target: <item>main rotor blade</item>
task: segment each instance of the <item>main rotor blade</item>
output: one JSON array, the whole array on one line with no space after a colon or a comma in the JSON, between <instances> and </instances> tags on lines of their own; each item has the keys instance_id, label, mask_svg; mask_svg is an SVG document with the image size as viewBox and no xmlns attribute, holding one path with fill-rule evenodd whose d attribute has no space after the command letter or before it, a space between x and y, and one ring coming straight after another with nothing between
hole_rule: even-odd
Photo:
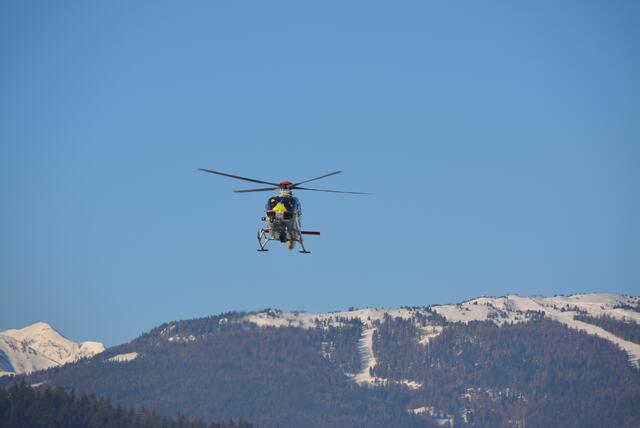
<instances>
[{"instance_id":1,"label":"main rotor blade","mask_svg":"<svg viewBox=\"0 0 640 428\"><path fill-rule=\"evenodd\" d=\"M294 187L294 190L306 190L313 191L326 192L337 193L352 194L369 195L372 193L362 192L358 192L342 191L332 190L318 189L308 188L298 187Z\"/></svg>"},{"instance_id":2,"label":"main rotor blade","mask_svg":"<svg viewBox=\"0 0 640 428\"><path fill-rule=\"evenodd\" d=\"M341 173L343 171L335 171L330 173L314 178L310 179L300 182L294 184L294 188L299 185L302 184L317 180L334 175Z\"/></svg>"},{"instance_id":3,"label":"main rotor blade","mask_svg":"<svg viewBox=\"0 0 640 428\"><path fill-rule=\"evenodd\" d=\"M266 188L258 188L254 189L238 190L234 190L234 192L239 193L253 192L270 191L275 190L280 188L278 187L270 187Z\"/></svg>"},{"instance_id":4,"label":"main rotor blade","mask_svg":"<svg viewBox=\"0 0 640 428\"><path fill-rule=\"evenodd\" d=\"M229 174L202 168L199 168L200 171L206 172L219 175L237 179L256 183L272 185L272 186L276 186L280 187L278 183L267 182L265 181L248 178Z\"/></svg>"}]
</instances>

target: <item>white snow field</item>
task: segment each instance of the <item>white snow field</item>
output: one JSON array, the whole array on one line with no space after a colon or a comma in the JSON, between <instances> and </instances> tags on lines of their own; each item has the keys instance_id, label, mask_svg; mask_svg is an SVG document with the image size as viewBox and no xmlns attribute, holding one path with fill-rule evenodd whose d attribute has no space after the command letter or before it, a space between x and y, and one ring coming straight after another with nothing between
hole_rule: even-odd
<instances>
[{"instance_id":1,"label":"white snow field","mask_svg":"<svg viewBox=\"0 0 640 428\"><path fill-rule=\"evenodd\" d=\"M132 353L119 354L107 359L106 362L110 362L121 363L133 361L139 357L139 353L135 352L130 352Z\"/></svg>"},{"instance_id":2,"label":"white snow field","mask_svg":"<svg viewBox=\"0 0 640 428\"><path fill-rule=\"evenodd\" d=\"M101 353L105 349L103 344L98 342L88 342L76 343L64 337L48 324L43 322L39 322L21 329L11 329L0 333L0 376L14 374L28 373L72 362Z\"/></svg>"}]
</instances>

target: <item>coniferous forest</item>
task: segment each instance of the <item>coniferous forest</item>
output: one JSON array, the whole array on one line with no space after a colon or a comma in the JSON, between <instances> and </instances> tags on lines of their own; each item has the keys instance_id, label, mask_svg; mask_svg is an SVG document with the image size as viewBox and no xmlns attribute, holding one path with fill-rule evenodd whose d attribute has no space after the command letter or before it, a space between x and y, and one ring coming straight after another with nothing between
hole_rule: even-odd
<instances>
[{"instance_id":1,"label":"coniferous forest","mask_svg":"<svg viewBox=\"0 0 640 428\"><path fill-rule=\"evenodd\" d=\"M640 375L639 370L630 366L627 355L610 342L572 330L556 322L543 318L513 325L498 326L489 322L454 323L445 328L440 336L426 347L415 342L415 325L406 320L388 318L381 324L374 344L377 356L376 375L396 379L414 379L425 385L412 395L413 408L428 403L447 414L455 415L462 409L466 409L465 419L470 426L494 427L524 425L534 427L573 427L636 426L640 420Z\"/></svg>"},{"instance_id":2,"label":"coniferous forest","mask_svg":"<svg viewBox=\"0 0 640 428\"><path fill-rule=\"evenodd\" d=\"M250 424L242 421L205 424L201 421L192 421L182 416L175 418L160 417L153 410L141 408L136 410L130 409L126 410L119 406L115 407L106 400L84 393L67 392L62 388L35 390L22 383L11 386L6 390L0 390L0 426L7 428L62 428L120 428L124 427L137 428L251 428Z\"/></svg>"},{"instance_id":3,"label":"coniferous forest","mask_svg":"<svg viewBox=\"0 0 640 428\"><path fill-rule=\"evenodd\" d=\"M592 324L600 327L614 334L619 337L632 342L640 344L640 325L632 320L624 321L606 315L598 317L595 317L584 314L579 314L574 316L574 319Z\"/></svg>"}]
</instances>

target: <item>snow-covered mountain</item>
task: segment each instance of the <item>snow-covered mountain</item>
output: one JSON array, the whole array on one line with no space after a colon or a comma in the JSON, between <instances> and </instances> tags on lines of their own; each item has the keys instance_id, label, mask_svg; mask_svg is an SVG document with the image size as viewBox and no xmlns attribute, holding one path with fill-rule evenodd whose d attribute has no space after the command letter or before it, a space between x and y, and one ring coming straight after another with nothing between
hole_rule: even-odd
<instances>
[{"instance_id":1,"label":"snow-covered mountain","mask_svg":"<svg viewBox=\"0 0 640 428\"><path fill-rule=\"evenodd\" d=\"M129 342L110 348L93 358L51 370L37 371L23 377L1 377L0 386L23 381L29 384L83 390L125 406L154 408L169 416L181 414L212 420L243 417L265 427L419 427L455 426L460 427L581 427L596 426L636 427L640 416L640 297L613 294L581 294L569 296L522 296L480 297L460 303L387 309L368 308L322 313L286 312L274 308L251 313L233 311L201 318L166 322Z\"/></svg>"},{"instance_id":2,"label":"snow-covered mountain","mask_svg":"<svg viewBox=\"0 0 640 428\"><path fill-rule=\"evenodd\" d=\"M101 353L105 348L102 343L89 341L80 343L74 342L64 337L48 324L43 322L39 322L21 329L11 329L0 333L0 376L12 374L28 373L72 362Z\"/></svg>"},{"instance_id":3,"label":"snow-covered mountain","mask_svg":"<svg viewBox=\"0 0 640 428\"><path fill-rule=\"evenodd\" d=\"M499 297L480 297L462 303L394 309L384 309L368 308L355 310L323 313L285 312L270 310L246 316L244 320L261 326L313 328L319 326L340 326L340 319L360 319L365 325L360 342L361 356L369 362L363 366L363 370L354 377L358 383L370 383L378 381L369 375L369 368L375 367L375 357L372 350L372 335L375 330L374 321L381 321L386 316L414 319L421 314L425 315L427 311L433 311L444 317L448 322L492 321L497 324L525 322L531 318L527 317L528 312L543 312L544 316L576 329L611 341L627 352L631 365L640 366L640 345L621 338L598 326L574 319L574 315L585 314L596 317L607 316L623 321L633 321L640 324L640 297L606 293L592 293L567 296L542 297L536 296L525 297L514 295ZM439 334L442 329L435 326L421 327L423 335L420 342L424 344Z\"/></svg>"}]
</instances>

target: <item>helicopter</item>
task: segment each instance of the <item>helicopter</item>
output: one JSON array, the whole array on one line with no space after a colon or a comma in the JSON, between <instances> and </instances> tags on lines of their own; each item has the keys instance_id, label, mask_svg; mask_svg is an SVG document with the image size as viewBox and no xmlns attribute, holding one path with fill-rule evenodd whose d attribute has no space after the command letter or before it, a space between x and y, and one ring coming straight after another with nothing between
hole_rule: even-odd
<instances>
[{"instance_id":1,"label":"helicopter","mask_svg":"<svg viewBox=\"0 0 640 428\"><path fill-rule=\"evenodd\" d=\"M265 215L260 219L266 223L260 227L257 237L259 245L257 251L262 252L268 251L267 244L271 241L279 241L286 244L291 251L295 246L296 242L300 244L300 253L309 254L304 245L303 235L320 235L321 232L301 230L301 219L302 211L299 199L293 196L293 190L301 190L321 192L364 195L369 194L365 192L354 192L300 187L300 185L335 175L343 171L336 171L314 178L294 183L289 181L284 181L277 183L239 176L203 168L199 168L200 171L255 183L268 185L271 187L237 190L233 192L241 193L271 191L279 189L278 194L269 198L265 207Z\"/></svg>"}]
</instances>

